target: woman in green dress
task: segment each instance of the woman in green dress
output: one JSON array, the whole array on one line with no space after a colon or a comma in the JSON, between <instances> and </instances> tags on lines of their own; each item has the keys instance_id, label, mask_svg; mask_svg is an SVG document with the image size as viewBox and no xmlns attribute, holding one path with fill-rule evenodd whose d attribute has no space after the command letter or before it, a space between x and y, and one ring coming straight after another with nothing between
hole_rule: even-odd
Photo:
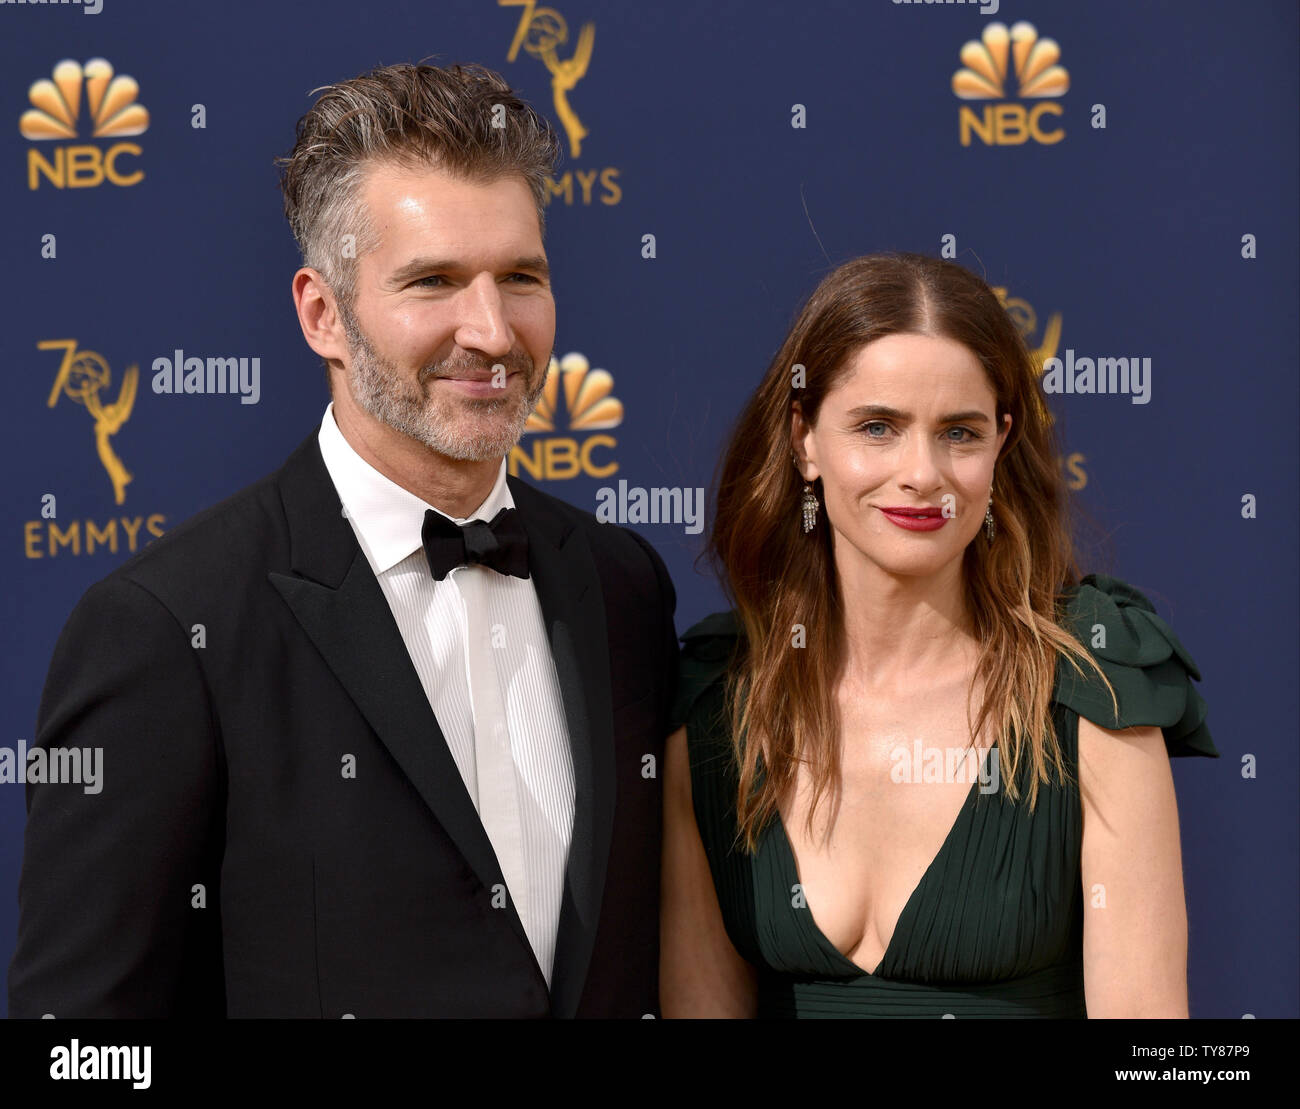
<instances>
[{"instance_id":1,"label":"woman in green dress","mask_svg":"<svg viewBox=\"0 0 1300 1109\"><path fill-rule=\"evenodd\" d=\"M1195 663L1145 595L1114 577L1078 574L1071 548L1063 487L1035 361L994 292L962 266L917 255L875 255L841 265L812 294L742 415L724 457L709 545L732 606L686 632L674 724L666 754L660 998L664 1016L1018 1017L1187 1016L1187 929L1176 802L1168 755L1218 756L1207 730Z\"/></svg>"}]
</instances>

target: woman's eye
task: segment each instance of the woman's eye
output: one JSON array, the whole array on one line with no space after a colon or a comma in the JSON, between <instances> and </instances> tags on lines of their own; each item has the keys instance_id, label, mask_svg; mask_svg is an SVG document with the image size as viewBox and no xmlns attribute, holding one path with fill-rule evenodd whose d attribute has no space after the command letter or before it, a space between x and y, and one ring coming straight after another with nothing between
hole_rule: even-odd
<instances>
[{"instance_id":1,"label":"woman's eye","mask_svg":"<svg viewBox=\"0 0 1300 1109\"><path fill-rule=\"evenodd\" d=\"M946 434L952 443L965 443L973 441L979 437L971 429L964 427L954 427L949 429ZM952 432L960 433L959 437L953 437Z\"/></svg>"}]
</instances>

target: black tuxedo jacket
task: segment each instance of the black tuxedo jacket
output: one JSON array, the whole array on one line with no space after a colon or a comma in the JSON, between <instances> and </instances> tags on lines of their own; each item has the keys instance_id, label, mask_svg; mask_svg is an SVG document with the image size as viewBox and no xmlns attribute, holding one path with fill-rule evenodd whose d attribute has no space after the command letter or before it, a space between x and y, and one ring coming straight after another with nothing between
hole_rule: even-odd
<instances>
[{"instance_id":1,"label":"black tuxedo jacket","mask_svg":"<svg viewBox=\"0 0 1300 1109\"><path fill-rule=\"evenodd\" d=\"M512 906L494 907L491 889L504 878L379 586L343 512L313 432L279 471L164 535L88 591L72 613L56 648L43 692L35 745L102 749L102 792L91 795L75 784L29 784L17 945L8 978L10 1016L423 1017L639 1017L657 1011L660 765L677 662L673 588L660 558L644 540L510 477L509 486L529 539L529 561L557 670L574 763L576 811L550 990Z\"/></svg>"}]
</instances>

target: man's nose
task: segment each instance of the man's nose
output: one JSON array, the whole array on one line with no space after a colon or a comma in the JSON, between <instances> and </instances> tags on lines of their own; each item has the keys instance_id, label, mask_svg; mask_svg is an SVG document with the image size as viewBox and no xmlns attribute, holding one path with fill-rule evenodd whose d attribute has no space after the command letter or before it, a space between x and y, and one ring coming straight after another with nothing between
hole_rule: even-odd
<instances>
[{"instance_id":1,"label":"man's nose","mask_svg":"<svg viewBox=\"0 0 1300 1109\"><path fill-rule=\"evenodd\" d=\"M506 319L504 302L494 279L491 274L481 274L472 281L457 295L457 307L459 318L455 339L457 345L465 349L475 349L490 357L503 357L512 350L514 336Z\"/></svg>"}]
</instances>

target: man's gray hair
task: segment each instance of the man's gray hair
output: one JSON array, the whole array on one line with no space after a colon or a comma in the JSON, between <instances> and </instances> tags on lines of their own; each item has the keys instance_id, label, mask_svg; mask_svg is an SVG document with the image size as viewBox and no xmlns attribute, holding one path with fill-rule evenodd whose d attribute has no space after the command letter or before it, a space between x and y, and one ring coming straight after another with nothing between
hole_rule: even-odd
<instances>
[{"instance_id":1,"label":"man's gray hair","mask_svg":"<svg viewBox=\"0 0 1300 1109\"><path fill-rule=\"evenodd\" d=\"M401 63L375 69L348 81L314 90L323 94L297 124L296 141L290 154L278 159L285 211L305 265L319 271L348 315L355 295L356 260L378 244L359 197L360 184L373 164L382 163L410 169L433 166L468 180L486 183L513 176L522 176L533 195L543 236L548 184L560 152L558 138L547 120L515 95L500 75L476 64L445 68Z\"/></svg>"}]
</instances>

